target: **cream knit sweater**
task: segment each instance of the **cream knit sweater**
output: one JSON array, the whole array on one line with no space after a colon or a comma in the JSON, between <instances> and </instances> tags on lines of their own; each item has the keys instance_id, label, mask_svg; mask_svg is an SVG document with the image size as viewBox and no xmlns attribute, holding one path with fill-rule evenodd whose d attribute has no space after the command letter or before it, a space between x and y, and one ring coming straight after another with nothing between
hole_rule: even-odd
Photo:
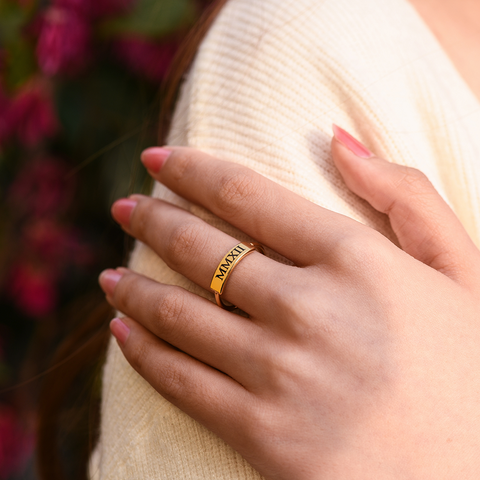
<instances>
[{"instance_id":1,"label":"cream knit sweater","mask_svg":"<svg viewBox=\"0 0 480 480\"><path fill-rule=\"evenodd\" d=\"M418 15L406 0L230 0L204 41L182 91L170 138L170 144L193 146L225 159L244 164L314 202L371 226L395 241L386 218L348 191L332 163L330 155L331 123L335 122L354 133L374 152L391 160L422 169L450 203L478 245L480 240L480 105ZM91 478L104 480L165 479L257 479L261 477L241 457L222 441L166 401L130 367L113 340L110 345L104 371L101 436L90 465ZM212 297L170 269L145 245L137 243L130 260L130 267L162 282L181 285L205 296ZM199 207L191 205L157 184L152 194L178 204L243 241L245 236Z\"/></svg>"}]
</instances>

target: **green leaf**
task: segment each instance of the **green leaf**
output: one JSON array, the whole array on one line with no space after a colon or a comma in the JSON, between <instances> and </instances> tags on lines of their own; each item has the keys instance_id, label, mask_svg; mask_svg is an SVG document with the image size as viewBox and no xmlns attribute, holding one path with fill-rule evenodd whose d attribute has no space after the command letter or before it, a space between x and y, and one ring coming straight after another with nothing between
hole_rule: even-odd
<instances>
[{"instance_id":1,"label":"green leaf","mask_svg":"<svg viewBox=\"0 0 480 480\"><path fill-rule=\"evenodd\" d=\"M146 37L151 37L156 38L163 37L186 25L192 23L197 14L197 8L192 0L138 0L135 9L126 16L110 20L104 23L101 28L102 33L109 36L114 36L126 34L137 34Z\"/></svg>"},{"instance_id":2,"label":"green leaf","mask_svg":"<svg viewBox=\"0 0 480 480\"><path fill-rule=\"evenodd\" d=\"M33 46L27 41L21 38L17 38L15 42L11 42L6 47L7 56L5 77L7 88L14 90L23 84L36 72L37 66Z\"/></svg>"},{"instance_id":3,"label":"green leaf","mask_svg":"<svg viewBox=\"0 0 480 480\"><path fill-rule=\"evenodd\" d=\"M37 68L34 52L34 47L33 43L24 38L22 34L22 29L30 20L32 8L21 8L19 2L12 2L4 0L0 0L0 47L4 49L6 53L6 62L4 74L7 87L13 90L30 78Z\"/></svg>"},{"instance_id":4,"label":"green leaf","mask_svg":"<svg viewBox=\"0 0 480 480\"><path fill-rule=\"evenodd\" d=\"M0 0L0 44L5 44L15 40L20 35L20 29L24 26L28 19L28 15L26 11L22 10L19 4L4 0Z\"/></svg>"}]
</instances>

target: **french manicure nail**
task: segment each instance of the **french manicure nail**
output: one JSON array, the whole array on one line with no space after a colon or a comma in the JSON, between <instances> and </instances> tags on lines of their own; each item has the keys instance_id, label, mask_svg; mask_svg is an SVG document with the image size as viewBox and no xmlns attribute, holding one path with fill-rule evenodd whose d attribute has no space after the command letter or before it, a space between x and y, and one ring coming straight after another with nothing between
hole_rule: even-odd
<instances>
[{"instance_id":1,"label":"french manicure nail","mask_svg":"<svg viewBox=\"0 0 480 480\"><path fill-rule=\"evenodd\" d=\"M152 147L143 151L141 155L141 160L144 166L150 171L154 173L158 173L161 169L168 158L172 152L172 151L162 147Z\"/></svg>"},{"instance_id":2,"label":"french manicure nail","mask_svg":"<svg viewBox=\"0 0 480 480\"><path fill-rule=\"evenodd\" d=\"M112 205L111 212L114 219L119 223L123 225L128 226L130 222L130 218L132 213L138 202L132 199L123 198L118 200Z\"/></svg>"},{"instance_id":3,"label":"french manicure nail","mask_svg":"<svg viewBox=\"0 0 480 480\"><path fill-rule=\"evenodd\" d=\"M114 318L110 323L110 329L112 333L119 343L124 346L126 342L130 332L130 328L119 318Z\"/></svg>"},{"instance_id":4,"label":"french manicure nail","mask_svg":"<svg viewBox=\"0 0 480 480\"><path fill-rule=\"evenodd\" d=\"M366 147L350 134L340 127L334 124L332 126L335 138L343 145L353 153L357 156L361 158L370 158L374 155Z\"/></svg>"},{"instance_id":5,"label":"french manicure nail","mask_svg":"<svg viewBox=\"0 0 480 480\"><path fill-rule=\"evenodd\" d=\"M99 277L99 282L101 287L105 292L108 296L112 297L116 286L118 282L122 277L123 274L115 270L111 269L107 269L102 272Z\"/></svg>"}]
</instances>

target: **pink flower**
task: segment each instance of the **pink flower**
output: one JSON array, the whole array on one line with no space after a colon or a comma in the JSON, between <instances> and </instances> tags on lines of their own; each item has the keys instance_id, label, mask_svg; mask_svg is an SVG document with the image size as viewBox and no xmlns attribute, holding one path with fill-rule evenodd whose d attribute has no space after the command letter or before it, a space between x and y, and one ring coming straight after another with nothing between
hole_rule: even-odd
<instances>
[{"instance_id":1,"label":"pink flower","mask_svg":"<svg viewBox=\"0 0 480 480\"><path fill-rule=\"evenodd\" d=\"M39 65L43 72L50 76L61 74L75 74L82 70L88 62L90 49L91 32L89 24L82 14L70 8L56 7L51 7L45 12L39 35L36 52Z\"/></svg>"},{"instance_id":2,"label":"pink flower","mask_svg":"<svg viewBox=\"0 0 480 480\"><path fill-rule=\"evenodd\" d=\"M6 292L17 308L29 317L40 318L50 314L54 311L58 303L58 293L60 282L66 278L66 274L70 272L72 266L84 268L92 263L93 255L88 246L81 241L80 237L72 227L63 225L50 218L39 218L31 220L24 225L20 239L19 260L12 265L8 277Z\"/></svg>"},{"instance_id":3,"label":"pink flower","mask_svg":"<svg viewBox=\"0 0 480 480\"><path fill-rule=\"evenodd\" d=\"M0 405L0 479L7 479L12 475L19 472L24 463L31 454L33 446L33 437L26 432L20 425L19 418L11 407L4 405Z\"/></svg>"},{"instance_id":4,"label":"pink flower","mask_svg":"<svg viewBox=\"0 0 480 480\"><path fill-rule=\"evenodd\" d=\"M169 69L178 47L177 42L159 43L154 43L145 39L136 37L129 37L118 40L115 45L115 49L118 57L134 72L152 81L157 82L161 81L165 76Z\"/></svg>"},{"instance_id":5,"label":"pink flower","mask_svg":"<svg viewBox=\"0 0 480 480\"><path fill-rule=\"evenodd\" d=\"M67 165L63 162L57 159L49 157L40 157L27 163L17 176L10 188L7 199L11 207L18 215L40 216L56 216L66 210L70 204L74 193L74 186L72 178L68 179L66 177L68 170Z\"/></svg>"},{"instance_id":6,"label":"pink flower","mask_svg":"<svg viewBox=\"0 0 480 480\"><path fill-rule=\"evenodd\" d=\"M37 144L46 137L50 137L56 133L58 129L58 125L50 94L44 83L40 81L35 81L29 83L13 100L4 113L6 126L5 128L6 132L16 132L19 141L28 146L33 146Z\"/></svg>"},{"instance_id":7,"label":"pink flower","mask_svg":"<svg viewBox=\"0 0 480 480\"><path fill-rule=\"evenodd\" d=\"M57 292L55 286L55 279L50 270L31 264L26 261L23 261L13 267L10 273L10 280L8 290L9 295L18 309L29 316L38 318L43 317L53 312L57 304Z\"/></svg>"},{"instance_id":8,"label":"pink flower","mask_svg":"<svg viewBox=\"0 0 480 480\"><path fill-rule=\"evenodd\" d=\"M84 16L85 18L96 19L108 16L113 16L125 13L131 8L135 0L54 0L54 5L72 10Z\"/></svg>"}]
</instances>

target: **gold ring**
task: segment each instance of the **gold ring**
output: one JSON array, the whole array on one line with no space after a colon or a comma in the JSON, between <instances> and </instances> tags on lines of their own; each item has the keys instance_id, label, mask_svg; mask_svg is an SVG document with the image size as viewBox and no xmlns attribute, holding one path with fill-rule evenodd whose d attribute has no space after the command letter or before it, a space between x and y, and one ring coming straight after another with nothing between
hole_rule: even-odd
<instances>
[{"instance_id":1,"label":"gold ring","mask_svg":"<svg viewBox=\"0 0 480 480\"><path fill-rule=\"evenodd\" d=\"M257 251L264 254L264 248L261 244L252 242L250 243L239 243L227 253L219 264L213 276L210 287L214 292L217 305L224 309L231 311L237 307L233 305L227 305L222 302L221 298L226 282L234 268L241 260L254 251Z\"/></svg>"}]
</instances>

